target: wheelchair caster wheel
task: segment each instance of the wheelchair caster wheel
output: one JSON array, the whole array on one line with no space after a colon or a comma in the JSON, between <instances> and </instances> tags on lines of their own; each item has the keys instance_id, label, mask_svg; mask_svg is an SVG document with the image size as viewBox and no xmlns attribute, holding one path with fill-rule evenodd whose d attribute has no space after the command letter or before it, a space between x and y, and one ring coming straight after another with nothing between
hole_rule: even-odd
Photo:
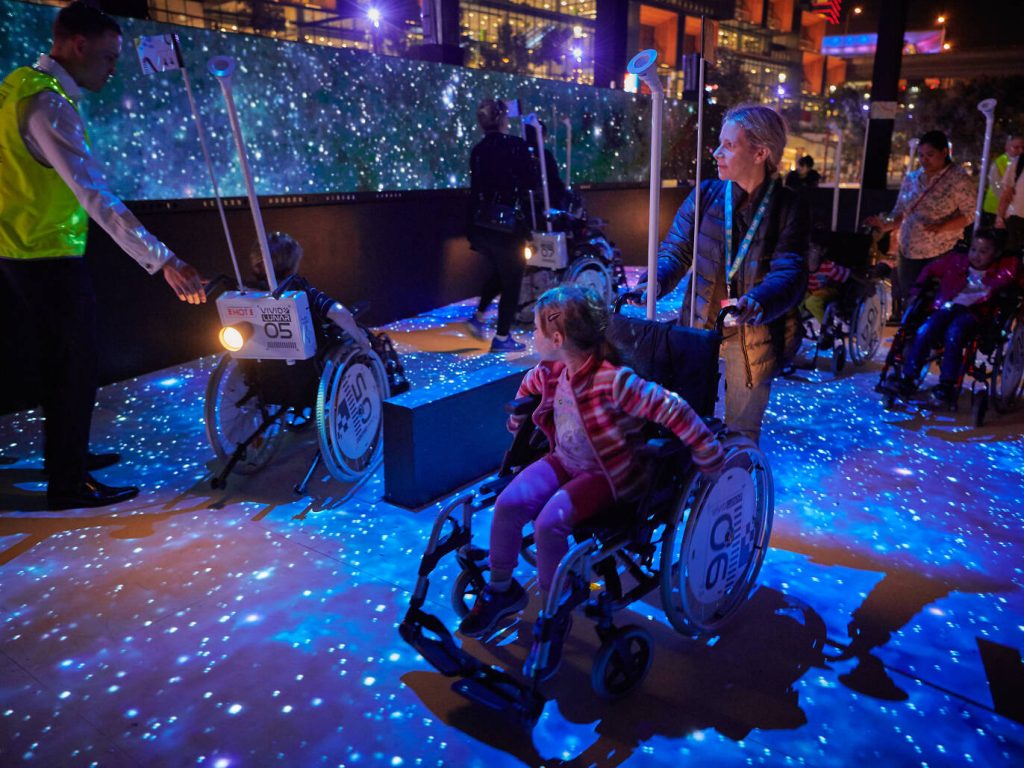
<instances>
[{"instance_id":1,"label":"wheelchair caster wheel","mask_svg":"<svg viewBox=\"0 0 1024 768\"><path fill-rule=\"evenodd\" d=\"M987 414L988 404L988 393L982 392L976 396L972 405L972 411L973 423L975 427L979 427L983 426L985 418Z\"/></svg>"},{"instance_id":2,"label":"wheelchair caster wheel","mask_svg":"<svg viewBox=\"0 0 1024 768\"><path fill-rule=\"evenodd\" d=\"M634 625L630 625L613 631L602 643L593 663L591 679L593 689L600 696L607 699L615 699L627 694L641 683L649 670L652 659L652 638L646 630Z\"/></svg>"},{"instance_id":3,"label":"wheelchair caster wheel","mask_svg":"<svg viewBox=\"0 0 1024 768\"><path fill-rule=\"evenodd\" d=\"M456 578L451 591L451 606L460 619L466 616L472 608L476 598L483 590L486 585L487 581L485 576L476 577L468 570L462 570ZM490 568L486 566L481 566L481 571L486 574Z\"/></svg>"},{"instance_id":4,"label":"wheelchair caster wheel","mask_svg":"<svg viewBox=\"0 0 1024 768\"><path fill-rule=\"evenodd\" d=\"M833 348L833 352L831 360L831 372L834 376L840 374L844 369L846 361L846 347L841 345Z\"/></svg>"}]
</instances>

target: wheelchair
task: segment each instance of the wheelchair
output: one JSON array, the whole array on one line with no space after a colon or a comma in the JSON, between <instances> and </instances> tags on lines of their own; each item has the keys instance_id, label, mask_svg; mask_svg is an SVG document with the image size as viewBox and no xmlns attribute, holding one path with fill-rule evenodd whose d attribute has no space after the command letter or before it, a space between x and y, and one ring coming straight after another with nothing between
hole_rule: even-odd
<instances>
[{"instance_id":1,"label":"wheelchair","mask_svg":"<svg viewBox=\"0 0 1024 768\"><path fill-rule=\"evenodd\" d=\"M834 376L842 373L848 359L859 367L873 359L880 346L886 321L891 311L891 268L884 262L870 264L871 235L863 233L854 234L829 232L826 237L823 257L851 270L849 278L839 286L839 294L826 304L823 319L819 322L802 304L801 319L803 336L812 346L811 367L816 367L819 353L827 348L831 350L830 370Z\"/></svg>"},{"instance_id":2,"label":"wheelchair","mask_svg":"<svg viewBox=\"0 0 1024 768\"><path fill-rule=\"evenodd\" d=\"M530 242L526 248L526 263L516 317L517 323L532 324L534 307L538 298L547 290L561 284L575 284L592 289L610 305L621 290L627 286L627 280L620 252L602 231L606 223L602 219L590 218L582 207L574 206L570 211L551 211L548 218L552 225L552 232L534 231Z\"/></svg>"},{"instance_id":3,"label":"wheelchair","mask_svg":"<svg viewBox=\"0 0 1024 768\"><path fill-rule=\"evenodd\" d=\"M721 439L727 456L721 474L711 478L699 474L679 440L658 429L640 450L653 469L640 500L617 504L612 511L573 529L575 543L557 567L549 596L534 625L532 650L520 675L480 662L462 648L442 621L424 609L431 574L444 558L453 553L460 568L449 598L456 615L464 616L487 582L488 552L473 544L473 517L491 506L518 471L547 452L546 442L528 418L518 430L496 476L446 505L437 517L420 564L417 583L399 631L404 640L445 676L457 678L451 688L470 700L507 713L529 726L536 722L545 703L538 678L575 608L594 621L600 646L592 666L591 685L599 697L619 699L642 684L653 658L653 641L648 631L634 624L615 626L615 614L655 591L670 625L688 641L709 641L735 616L753 589L768 546L774 508L774 483L767 459L753 442L730 431L726 425L712 417L717 394L718 354L724 317L736 309L729 307L719 316L716 331L703 331L614 315L609 337L617 347L637 350L631 361L639 374L681 393ZM537 400L526 398L510 403L505 409L520 416L532 412ZM520 550L525 561L535 566L532 533L524 536Z\"/></svg>"},{"instance_id":4,"label":"wheelchair","mask_svg":"<svg viewBox=\"0 0 1024 768\"><path fill-rule=\"evenodd\" d=\"M971 408L974 427L983 426L990 405L998 413L1008 413L1019 403L1024 383L1024 294L1021 284L1005 289L994 297L995 313L982 326L965 348L960 375L954 386L955 397L950 410L955 410L966 379L970 379ZM884 363L875 390L884 395L886 408L892 408L900 398L895 385L902 379L905 371L905 355L908 344L931 314L937 286L935 281L930 281L908 305ZM932 364L941 360L944 350L940 347L932 351L921 370L913 372L917 388L921 386Z\"/></svg>"},{"instance_id":5,"label":"wheelchair","mask_svg":"<svg viewBox=\"0 0 1024 768\"><path fill-rule=\"evenodd\" d=\"M211 481L212 488L223 489L232 470L244 475L256 473L272 460L287 432L315 424L318 448L301 482L293 490L303 495L322 460L331 476L342 482L356 482L372 471L382 456L383 400L409 389L401 361L390 339L358 322L365 305L352 312L342 306L338 324L327 320L316 329L317 347L315 357L300 361L237 359L229 353L222 356L209 380L205 394L204 419L207 438L223 468Z\"/></svg>"}]
</instances>

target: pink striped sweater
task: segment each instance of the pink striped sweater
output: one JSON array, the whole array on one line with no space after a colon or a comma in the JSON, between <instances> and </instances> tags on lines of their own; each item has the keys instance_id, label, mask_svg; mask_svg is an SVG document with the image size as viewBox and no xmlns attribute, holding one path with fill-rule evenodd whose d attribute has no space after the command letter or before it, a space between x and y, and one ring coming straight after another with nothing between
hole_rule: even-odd
<instances>
[{"instance_id":1,"label":"pink striped sweater","mask_svg":"<svg viewBox=\"0 0 1024 768\"><path fill-rule=\"evenodd\" d=\"M655 383L642 379L629 368L603 361L598 364L592 356L570 380L585 430L600 464L617 498L626 500L640 491L645 480L647 469L635 452L644 440L640 432L646 421L653 421L666 427L691 449L694 462L704 471L716 471L725 459L721 445L703 421L683 398ZM533 414L533 421L544 433L553 447L555 440L553 406L557 381L564 367L564 363L544 361L529 371L520 385L517 396L541 395L541 403ZM509 429L513 431L520 425L522 417L510 417Z\"/></svg>"}]
</instances>

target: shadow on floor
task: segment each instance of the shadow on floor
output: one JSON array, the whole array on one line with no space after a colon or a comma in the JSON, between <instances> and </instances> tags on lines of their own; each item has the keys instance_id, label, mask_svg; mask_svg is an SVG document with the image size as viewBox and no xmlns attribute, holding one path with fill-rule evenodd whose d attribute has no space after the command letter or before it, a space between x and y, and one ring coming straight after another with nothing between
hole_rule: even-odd
<instances>
[{"instance_id":1,"label":"shadow on floor","mask_svg":"<svg viewBox=\"0 0 1024 768\"><path fill-rule=\"evenodd\" d=\"M811 668L825 666L825 623L811 608L767 587L753 595L726 632L707 645L690 643L664 624L648 621L628 611L620 615L621 622L634 621L650 631L654 639L654 658L650 672L641 688L617 702L597 698L590 685L591 662L599 644L588 620L578 616L566 645L561 670L541 689L550 700L545 714L579 724L594 723L594 742L569 760L543 758L532 736L515 724L466 701L450 690L451 680L433 672L412 672L402 679L440 720L481 742L511 754L530 766L616 766L625 762L643 744L657 737L676 739L710 728L737 742L756 729L796 729L807 722L795 684ZM497 647L467 641L465 649L483 660L514 672L521 668L530 644L530 630L520 626L516 641Z\"/></svg>"}]
</instances>

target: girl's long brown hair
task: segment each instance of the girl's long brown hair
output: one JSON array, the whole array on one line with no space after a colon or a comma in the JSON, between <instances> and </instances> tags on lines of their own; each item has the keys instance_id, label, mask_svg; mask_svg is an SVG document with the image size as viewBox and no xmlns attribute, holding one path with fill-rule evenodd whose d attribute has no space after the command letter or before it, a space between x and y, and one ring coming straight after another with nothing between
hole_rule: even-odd
<instances>
[{"instance_id":1,"label":"girl's long brown hair","mask_svg":"<svg viewBox=\"0 0 1024 768\"><path fill-rule=\"evenodd\" d=\"M556 329L563 335L568 346L577 351L595 356L598 362L605 360L617 364L621 361L618 352L606 338L610 314L604 302L592 289L569 285L561 285L547 291L537 300L536 312L540 329L548 338Z\"/></svg>"}]
</instances>

